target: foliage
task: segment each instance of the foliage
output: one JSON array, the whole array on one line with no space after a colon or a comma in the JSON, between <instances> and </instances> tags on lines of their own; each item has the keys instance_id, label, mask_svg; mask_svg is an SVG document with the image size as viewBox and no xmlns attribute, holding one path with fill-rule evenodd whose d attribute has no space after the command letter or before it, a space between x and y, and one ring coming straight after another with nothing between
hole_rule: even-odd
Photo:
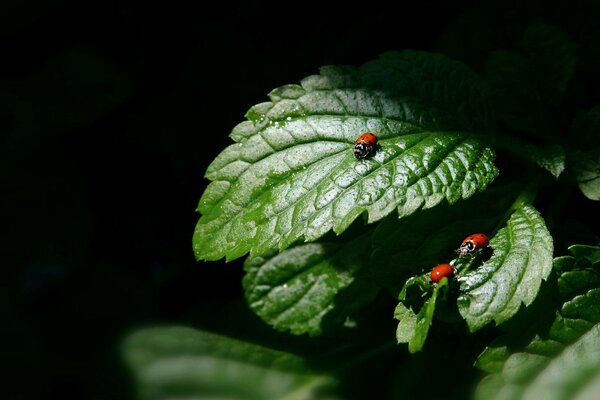
<instances>
[{"instance_id":1,"label":"foliage","mask_svg":"<svg viewBox=\"0 0 600 400\"><path fill-rule=\"evenodd\" d=\"M129 338L124 349L143 398L313 398L354 397L343 387L350 387L355 371L366 363L386 362L396 377L379 375L381 396L412 392L414 388L399 374L421 371L428 362L439 362L439 350L456 344L461 353L452 360L458 370L469 371L478 351L477 367L488 373L476 390L480 399L591 399L599 386L599 353L600 249L594 244L570 246L571 256L553 257L574 243L559 232L575 206L600 200L599 106L585 104L570 113L560 112L567 101L574 103L572 86L584 84L586 77L577 75L577 46L562 28L537 19L524 28L514 43L486 53L481 74L442 54L413 51L389 52L361 66L327 66L299 83L273 89L267 102L254 105L229 136L235 142L221 152L205 172L210 182L197 205L200 216L192 239L197 260L233 260L247 255L243 285L248 306L261 320L289 337L300 335L305 344L326 343L327 353L316 355L303 349L283 351L190 329L170 328L142 331ZM452 381L458 390L428 389L427 376L413 378L424 383L420 393L410 398L428 398L427 389L449 398L465 398L478 377L466 372ZM377 154L363 161L353 156L354 139L367 130L379 138ZM489 245L460 258L455 252L465 236L482 231L490 237ZM428 276L433 265L450 262L455 274L433 284ZM394 383L388 392L381 376ZM396 337L388 324L396 319Z\"/></svg>"}]
</instances>

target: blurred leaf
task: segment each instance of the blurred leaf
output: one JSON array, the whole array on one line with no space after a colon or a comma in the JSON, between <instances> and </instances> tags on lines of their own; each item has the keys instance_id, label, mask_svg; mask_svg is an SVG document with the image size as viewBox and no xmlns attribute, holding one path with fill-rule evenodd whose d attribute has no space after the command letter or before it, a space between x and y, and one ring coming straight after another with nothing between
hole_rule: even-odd
<instances>
[{"instance_id":1,"label":"blurred leaf","mask_svg":"<svg viewBox=\"0 0 600 400\"><path fill-rule=\"evenodd\" d=\"M458 299L459 311L467 322L471 331L475 331L493 321L499 324L509 319L518 312L522 304L529 305L535 299L542 281L548 277L552 267L553 242L542 217L532 206L524 206L514 211L507 223L489 242L494 251L492 257L479 268L468 273L460 279L462 295Z\"/></svg>"},{"instance_id":2,"label":"blurred leaf","mask_svg":"<svg viewBox=\"0 0 600 400\"><path fill-rule=\"evenodd\" d=\"M235 127L231 136L237 143L226 148L209 167L206 176L212 181L201 198L198 209L202 215L194 233L194 248L197 259L214 260L225 257L229 260L240 257L250 251L254 257L274 249L282 250L298 240L314 241L332 229L339 235L360 215L366 212L369 222L374 222L397 210L401 218L421 209L431 208L445 200L451 203L467 198L486 187L497 175L492 149L467 136L459 125L475 115L467 111L484 109L484 98L479 92L481 84L467 68L442 56L415 52L389 53L360 68L328 67L321 69L321 74L307 78L299 85L287 85L270 93L271 102L255 105L247 114L248 120ZM353 141L367 129L379 136L381 148L372 159L360 161L353 156ZM390 76L401 80L388 86Z\"/></svg>"},{"instance_id":3,"label":"blurred leaf","mask_svg":"<svg viewBox=\"0 0 600 400\"><path fill-rule=\"evenodd\" d=\"M271 399L314 399L321 391L335 383L333 379L327 376L314 374L307 368L303 359L293 355L249 343L210 333L183 327L149 328L136 332L126 339L123 349L125 360L135 379L139 396L143 399L188 399L192 398L213 399L254 399L258 400Z\"/></svg>"},{"instance_id":4,"label":"blurred leaf","mask_svg":"<svg viewBox=\"0 0 600 400\"><path fill-rule=\"evenodd\" d=\"M280 330L289 330L295 334L308 333L312 335L320 334L328 328L324 324L338 328L359 309L372 300L376 292L376 288L362 276L361 267L367 264L371 246L372 229L367 228L366 232L356 238L338 242L306 244L295 246L271 257L262 257L248 258L245 264L246 275L243 282L246 298L251 308L265 321Z\"/></svg>"},{"instance_id":5,"label":"blurred leaf","mask_svg":"<svg viewBox=\"0 0 600 400\"><path fill-rule=\"evenodd\" d=\"M478 386L478 398L484 400L514 399L531 400L592 400L597 398L598 381L600 377L600 308L600 275L597 269L590 268L590 263L586 260L573 257L560 257L554 260L555 268L559 272L555 296L561 300L554 314L548 314L551 318L547 321L531 318L523 325L514 328L507 334L497 340L482 353L477 362L477 366L490 374ZM546 309L552 303L545 302ZM532 334L530 329L522 329L534 327ZM600 251L597 246L595 251Z\"/></svg>"}]
</instances>

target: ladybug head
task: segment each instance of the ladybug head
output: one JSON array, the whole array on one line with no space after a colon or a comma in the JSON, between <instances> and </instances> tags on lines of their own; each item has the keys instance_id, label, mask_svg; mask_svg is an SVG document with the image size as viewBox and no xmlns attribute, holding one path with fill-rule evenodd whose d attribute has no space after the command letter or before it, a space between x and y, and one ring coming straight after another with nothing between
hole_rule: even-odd
<instances>
[{"instance_id":1,"label":"ladybug head","mask_svg":"<svg viewBox=\"0 0 600 400\"><path fill-rule=\"evenodd\" d=\"M358 142L354 147L354 156L358 159L364 159L368 157L370 153L369 147L366 143L362 142Z\"/></svg>"}]
</instances>

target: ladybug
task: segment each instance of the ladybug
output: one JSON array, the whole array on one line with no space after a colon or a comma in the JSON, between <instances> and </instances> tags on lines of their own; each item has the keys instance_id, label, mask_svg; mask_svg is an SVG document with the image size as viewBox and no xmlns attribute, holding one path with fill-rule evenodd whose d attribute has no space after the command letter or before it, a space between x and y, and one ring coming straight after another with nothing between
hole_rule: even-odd
<instances>
[{"instance_id":1,"label":"ladybug","mask_svg":"<svg viewBox=\"0 0 600 400\"><path fill-rule=\"evenodd\" d=\"M358 137L354 143L354 156L358 159L366 159L372 157L376 153L379 148L377 136L370 132L365 132Z\"/></svg>"},{"instance_id":2,"label":"ladybug","mask_svg":"<svg viewBox=\"0 0 600 400\"><path fill-rule=\"evenodd\" d=\"M468 254L472 254L478 249L483 248L488 246L489 240L488 236L482 233L477 233L470 235L465 238L460 246L456 251L459 255L460 258Z\"/></svg>"},{"instance_id":3,"label":"ladybug","mask_svg":"<svg viewBox=\"0 0 600 400\"><path fill-rule=\"evenodd\" d=\"M430 273L430 277L431 281L435 283L439 282L442 278L446 277L450 277L454 275L454 267L449 264L438 264L432 269Z\"/></svg>"}]
</instances>

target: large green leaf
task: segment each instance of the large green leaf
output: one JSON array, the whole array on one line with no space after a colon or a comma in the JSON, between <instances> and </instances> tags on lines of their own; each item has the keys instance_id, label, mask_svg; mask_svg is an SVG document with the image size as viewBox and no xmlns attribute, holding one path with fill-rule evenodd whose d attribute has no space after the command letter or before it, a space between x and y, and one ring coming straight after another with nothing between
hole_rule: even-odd
<instances>
[{"instance_id":1,"label":"large green leaf","mask_svg":"<svg viewBox=\"0 0 600 400\"><path fill-rule=\"evenodd\" d=\"M367 264L371 246L371 237L372 229L367 229L365 233L344 243L343 241L305 244L292 247L272 257L262 257L248 258L245 264L246 274L243 281L246 298L251 308L264 320L279 330L289 330L295 334L308 333L312 335L320 334L326 327L338 328L352 319L353 313L372 300L376 292L375 287L364 277L361 268Z\"/></svg>"},{"instance_id":2,"label":"large green leaf","mask_svg":"<svg viewBox=\"0 0 600 400\"><path fill-rule=\"evenodd\" d=\"M571 257L559 257L554 262L555 270L559 273L555 288L552 292L560 301L554 314L549 314L550 318L535 316L517 326L486 349L479 357L477 366L490 374L480 384L478 390L478 398L488 400L512 399L531 400L592 400L598 398L598 382L600 378L600 289L600 274L597 267L593 267L588 260ZM553 304L544 299L546 308Z\"/></svg>"},{"instance_id":3,"label":"large green leaf","mask_svg":"<svg viewBox=\"0 0 600 400\"><path fill-rule=\"evenodd\" d=\"M548 277L552 267L553 241L546 227L543 219L532 206L524 206L514 211L507 223L490 241L490 245L493 249L493 256L479 268L468 273L461 279L461 290L463 294L458 299L459 311L468 323L470 330L475 331L494 320L497 325L507 320L517 313L522 304L529 305L535 299L542 281Z\"/></svg>"},{"instance_id":4,"label":"large green leaf","mask_svg":"<svg viewBox=\"0 0 600 400\"><path fill-rule=\"evenodd\" d=\"M306 366L304 360L296 356L249 343L218 335L183 327L167 327L141 330L129 336L125 342L123 351L126 362L134 377L140 399L246 399L250 400L279 399L300 400L298 399L314 399L322 389L334 383L333 379L327 376L314 374Z\"/></svg>"},{"instance_id":5,"label":"large green leaf","mask_svg":"<svg viewBox=\"0 0 600 400\"><path fill-rule=\"evenodd\" d=\"M470 110L485 111L484 98L476 95L481 87L474 74L461 64L451 62L441 56L414 52L389 54L360 68L323 68L320 74L304 79L301 85L288 85L271 92L271 102L256 105L247 114L249 120L238 125L230 135L237 143L225 149L209 167L206 176L211 180L197 208L202 215L194 233L194 248L197 259L215 260L225 256L229 261L250 252L254 257L274 249L282 250L298 240L313 241L332 229L337 233L344 231L360 214L367 213L369 222L377 221L396 209L401 218L423 208L430 208L445 200L450 203L467 198L486 187L496 176L493 151L465 133L466 129L461 124ZM355 159L352 150L355 137L368 129L380 137L381 148L372 159L361 161ZM392 71L397 71L402 80L386 88Z\"/></svg>"}]
</instances>

